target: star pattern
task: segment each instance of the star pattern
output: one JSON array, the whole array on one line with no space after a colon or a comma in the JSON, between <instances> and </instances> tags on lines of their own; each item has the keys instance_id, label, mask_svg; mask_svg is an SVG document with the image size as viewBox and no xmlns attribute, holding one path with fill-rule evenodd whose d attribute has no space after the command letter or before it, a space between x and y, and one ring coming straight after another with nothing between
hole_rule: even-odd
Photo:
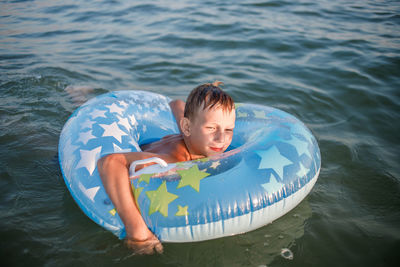
<instances>
[{"instance_id":1,"label":"star pattern","mask_svg":"<svg viewBox=\"0 0 400 267\"><path fill-rule=\"evenodd\" d=\"M136 125L137 123L135 116L132 114L133 115L129 116L128 117L131 123L131 125Z\"/></svg>"},{"instance_id":2,"label":"star pattern","mask_svg":"<svg viewBox=\"0 0 400 267\"><path fill-rule=\"evenodd\" d=\"M101 147L97 147L91 150L85 150L81 149L80 152L81 158L76 167L78 169L82 167L86 168L88 171L90 175L92 175L94 170L95 170L97 161L99 158L102 147L100 146Z\"/></svg>"},{"instance_id":3,"label":"star pattern","mask_svg":"<svg viewBox=\"0 0 400 267\"><path fill-rule=\"evenodd\" d=\"M123 130L121 130L116 122L113 122L113 123L109 125L105 124L99 124L104 130L104 132L102 136L105 137L110 136L108 137L113 137L121 143L122 141L122 136L127 136L127 132L126 134Z\"/></svg>"},{"instance_id":4,"label":"star pattern","mask_svg":"<svg viewBox=\"0 0 400 267\"><path fill-rule=\"evenodd\" d=\"M279 151L276 147L277 146L273 146L267 150L258 151L254 151L261 157L261 161L259 165L258 169L268 169L270 168L275 170L281 179L282 177L283 179L283 171L284 167L290 164L292 164L292 161L281 155Z\"/></svg>"},{"instance_id":5,"label":"star pattern","mask_svg":"<svg viewBox=\"0 0 400 267\"><path fill-rule=\"evenodd\" d=\"M127 118L117 117L119 119L118 124L124 127L126 127L124 128L128 131L132 128L130 123L129 122Z\"/></svg>"},{"instance_id":6,"label":"star pattern","mask_svg":"<svg viewBox=\"0 0 400 267\"><path fill-rule=\"evenodd\" d=\"M265 119L266 117L265 112L262 110L254 110L253 113L254 111L255 118Z\"/></svg>"},{"instance_id":7,"label":"star pattern","mask_svg":"<svg viewBox=\"0 0 400 267\"><path fill-rule=\"evenodd\" d=\"M239 111L237 111L237 117L246 117L249 115L247 113Z\"/></svg>"},{"instance_id":8,"label":"star pattern","mask_svg":"<svg viewBox=\"0 0 400 267\"><path fill-rule=\"evenodd\" d=\"M179 205L178 206L178 210L175 215L176 216L184 216L188 215L188 206L181 207L183 206Z\"/></svg>"},{"instance_id":9,"label":"star pattern","mask_svg":"<svg viewBox=\"0 0 400 267\"><path fill-rule=\"evenodd\" d=\"M157 190L153 191L147 191L146 194L150 200L149 215L150 215L157 211L161 213L164 217L168 217L168 205L178 197L177 195L170 193L167 191L166 182L165 180L159 187Z\"/></svg>"},{"instance_id":10,"label":"star pattern","mask_svg":"<svg viewBox=\"0 0 400 267\"><path fill-rule=\"evenodd\" d=\"M96 138L93 134L92 136L92 132L93 131L89 130L86 132L81 132L79 135L79 137L77 141L81 141L85 146L89 140Z\"/></svg>"},{"instance_id":11,"label":"star pattern","mask_svg":"<svg viewBox=\"0 0 400 267\"><path fill-rule=\"evenodd\" d=\"M141 174L138 181L139 183L142 182L142 181L147 183L148 184L149 184L151 176L153 176L153 174Z\"/></svg>"},{"instance_id":12,"label":"star pattern","mask_svg":"<svg viewBox=\"0 0 400 267\"><path fill-rule=\"evenodd\" d=\"M100 110L96 109L94 110L90 113L90 114L93 119L95 119L101 117L106 118L105 113L108 111L104 110Z\"/></svg>"},{"instance_id":13,"label":"star pattern","mask_svg":"<svg viewBox=\"0 0 400 267\"><path fill-rule=\"evenodd\" d=\"M113 151L116 153L118 153L131 152L131 149L123 149L116 144L113 143Z\"/></svg>"},{"instance_id":14,"label":"star pattern","mask_svg":"<svg viewBox=\"0 0 400 267\"><path fill-rule=\"evenodd\" d=\"M210 175L209 173L203 172L198 169L198 165L194 165L194 166L187 170L179 170L177 171L178 173L181 177L181 179L177 187L177 188L181 188L185 186L190 186L198 192L199 192L200 188L200 181L204 178Z\"/></svg>"},{"instance_id":15,"label":"star pattern","mask_svg":"<svg viewBox=\"0 0 400 267\"><path fill-rule=\"evenodd\" d=\"M97 193L100 188L100 186L98 186L91 188L87 189L80 181L79 183L79 187L86 196L93 202L94 202L94 199Z\"/></svg>"},{"instance_id":16,"label":"star pattern","mask_svg":"<svg viewBox=\"0 0 400 267\"><path fill-rule=\"evenodd\" d=\"M283 188L284 184L278 181L278 179L275 175L271 173L270 177L269 182L260 185L266 190L264 191L266 191L270 194L278 192Z\"/></svg>"},{"instance_id":17,"label":"star pattern","mask_svg":"<svg viewBox=\"0 0 400 267\"><path fill-rule=\"evenodd\" d=\"M105 106L109 108L110 113L116 113L122 116L124 114L122 114L124 110L124 108L119 107L119 106L114 103L108 106Z\"/></svg>"},{"instance_id":18,"label":"star pattern","mask_svg":"<svg viewBox=\"0 0 400 267\"><path fill-rule=\"evenodd\" d=\"M304 165L300 163L299 166L300 164L300 170L295 174L298 175L300 177L305 177L307 174L309 169L308 169L303 166Z\"/></svg>"},{"instance_id":19,"label":"star pattern","mask_svg":"<svg viewBox=\"0 0 400 267\"><path fill-rule=\"evenodd\" d=\"M211 164L210 168L216 169L219 165L220 167L221 162L220 164L220 161L215 161Z\"/></svg>"},{"instance_id":20,"label":"star pattern","mask_svg":"<svg viewBox=\"0 0 400 267\"><path fill-rule=\"evenodd\" d=\"M90 128L91 128L93 127L91 126L97 122L91 121L93 120L86 119L81 125L81 129Z\"/></svg>"},{"instance_id":21,"label":"star pattern","mask_svg":"<svg viewBox=\"0 0 400 267\"><path fill-rule=\"evenodd\" d=\"M294 146L297 151L299 156L303 154L305 154L312 158L308 148L308 143L307 141L296 138L296 139L292 137L292 139L288 141L284 141Z\"/></svg>"},{"instance_id":22,"label":"star pattern","mask_svg":"<svg viewBox=\"0 0 400 267\"><path fill-rule=\"evenodd\" d=\"M136 204L139 210L140 210L140 206L138 202L138 199L143 190L143 187L139 187L135 188L132 184L132 189L134 196Z\"/></svg>"}]
</instances>

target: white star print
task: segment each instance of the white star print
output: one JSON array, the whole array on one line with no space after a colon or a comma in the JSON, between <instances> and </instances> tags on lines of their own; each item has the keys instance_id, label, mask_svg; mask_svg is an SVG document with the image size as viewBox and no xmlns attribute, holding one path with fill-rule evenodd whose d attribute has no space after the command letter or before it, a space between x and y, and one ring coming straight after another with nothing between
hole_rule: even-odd
<instances>
[{"instance_id":1,"label":"white star print","mask_svg":"<svg viewBox=\"0 0 400 267\"><path fill-rule=\"evenodd\" d=\"M81 129L90 128L92 128L92 125L96 123L97 122L92 121L88 119L86 119L81 125Z\"/></svg>"},{"instance_id":2,"label":"white star print","mask_svg":"<svg viewBox=\"0 0 400 267\"><path fill-rule=\"evenodd\" d=\"M136 125L137 123L135 116L132 114L133 115L129 116L128 117L131 123L131 125Z\"/></svg>"},{"instance_id":3,"label":"white star print","mask_svg":"<svg viewBox=\"0 0 400 267\"><path fill-rule=\"evenodd\" d=\"M106 118L105 113L108 111L101 110L95 109L97 110L93 110L90 114L91 115L93 119L95 119L99 117L103 117Z\"/></svg>"},{"instance_id":4,"label":"white star print","mask_svg":"<svg viewBox=\"0 0 400 267\"><path fill-rule=\"evenodd\" d=\"M124 109L118 106L114 103L111 105L107 106L105 106L109 108L110 113L116 113L122 116L122 114L124 110Z\"/></svg>"},{"instance_id":5,"label":"white star print","mask_svg":"<svg viewBox=\"0 0 400 267\"><path fill-rule=\"evenodd\" d=\"M70 183L71 182L70 179L72 170L72 166L74 162L75 157L73 155L76 150L78 147L79 146L72 145L70 138L68 138L64 146L63 147L62 153L63 157L62 158L63 164L63 168L65 176L69 182Z\"/></svg>"},{"instance_id":6,"label":"white star print","mask_svg":"<svg viewBox=\"0 0 400 267\"><path fill-rule=\"evenodd\" d=\"M292 162L285 157L281 155L279 151L276 147L277 146L273 146L267 150L258 151L254 151L261 157L261 161L259 165L258 169L267 169L272 168L278 174L280 178L283 178L283 171L284 167L292 163Z\"/></svg>"},{"instance_id":7,"label":"white star print","mask_svg":"<svg viewBox=\"0 0 400 267\"><path fill-rule=\"evenodd\" d=\"M124 101L120 101L119 103L122 107L126 108L129 104Z\"/></svg>"},{"instance_id":8,"label":"white star print","mask_svg":"<svg viewBox=\"0 0 400 267\"><path fill-rule=\"evenodd\" d=\"M131 128L131 126L127 118L116 117L120 120L119 121L118 124L124 126L127 131L129 131Z\"/></svg>"},{"instance_id":9,"label":"white star print","mask_svg":"<svg viewBox=\"0 0 400 267\"><path fill-rule=\"evenodd\" d=\"M127 152L131 152L131 150L129 149L123 149L118 146L119 145L113 144L113 146L114 152L119 153Z\"/></svg>"},{"instance_id":10,"label":"white star print","mask_svg":"<svg viewBox=\"0 0 400 267\"><path fill-rule=\"evenodd\" d=\"M93 202L94 202L94 199L97 193L100 188L100 186L95 187L87 189L84 186L80 181L78 185L82 192Z\"/></svg>"},{"instance_id":11,"label":"white star print","mask_svg":"<svg viewBox=\"0 0 400 267\"><path fill-rule=\"evenodd\" d=\"M135 147L136 151L142 151L140 147L137 142L136 142L132 140L133 141L129 142L131 145Z\"/></svg>"},{"instance_id":12,"label":"white star print","mask_svg":"<svg viewBox=\"0 0 400 267\"><path fill-rule=\"evenodd\" d=\"M113 123L109 125L103 124L98 124L105 130L102 136L104 137L111 136L109 137L113 137L116 139L121 143L122 141L122 136L127 136L127 134L122 130L121 130L116 122L113 122Z\"/></svg>"},{"instance_id":13,"label":"white star print","mask_svg":"<svg viewBox=\"0 0 400 267\"><path fill-rule=\"evenodd\" d=\"M216 169L220 164L220 162L218 161L216 161L212 163L210 167L211 168Z\"/></svg>"},{"instance_id":14,"label":"white star print","mask_svg":"<svg viewBox=\"0 0 400 267\"><path fill-rule=\"evenodd\" d=\"M79 135L79 139L76 141L81 141L85 146L89 140L96 138L96 137L92 135L92 131L90 130L86 132L81 132Z\"/></svg>"},{"instance_id":15,"label":"white star print","mask_svg":"<svg viewBox=\"0 0 400 267\"><path fill-rule=\"evenodd\" d=\"M80 150L81 159L80 160L76 167L76 169L83 167L87 169L90 175L92 175L94 170L95 170L97 161L99 158L102 147L100 146L101 147L97 147L91 150Z\"/></svg>"}]
</instances>

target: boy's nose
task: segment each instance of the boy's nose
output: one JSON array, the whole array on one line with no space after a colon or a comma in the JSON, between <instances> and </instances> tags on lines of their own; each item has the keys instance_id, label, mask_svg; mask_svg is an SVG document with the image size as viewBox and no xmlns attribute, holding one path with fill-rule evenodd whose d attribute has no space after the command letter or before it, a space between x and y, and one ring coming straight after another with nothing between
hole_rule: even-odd
<instances>
[{"instance_id":1,"label":"boy's nose","mask_svg":"<svg viewBox=\"0 0 400 267\"><path fill-rule=\"evenodd\" d=\"M214 137L214 141L215 141L219 143L224 143L225 141L225 133L222 131L217 131Z\"/></svg>"}]
</instances>

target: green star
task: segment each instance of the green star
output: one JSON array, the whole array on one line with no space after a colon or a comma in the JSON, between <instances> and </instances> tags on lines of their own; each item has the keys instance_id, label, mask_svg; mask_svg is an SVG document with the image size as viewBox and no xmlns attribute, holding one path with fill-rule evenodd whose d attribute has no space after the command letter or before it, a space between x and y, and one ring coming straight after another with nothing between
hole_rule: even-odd
<instances>
[{"instance_id":1,"label":"green star","mask_svg":"<svg viewBox=\"0 0 400 267\"><path fill-rule=\"evenodd\" d=\"M254 111L255 118L259 118L264 119L266 118L265 112L261 110L259 111L254 110L253 113Z\"/></svg>"},{"instance_id":2,"label":"green star","mask_svg":"<svg viewBox=\"0 0 400 267\"><path fill-rule=\"evenodd\" d=\"M235 103L235 109L240 108L238 107L243 106L243 103Z\"/></svg>"},{"instance_id":3,"label":"green star","mask_svg":"<svg viewBox=\"0 0 400 267\"><path fill-rule=\"evenodd\" d=\"M139 196L141 193L143 189L143 187L139 187L135 188L133 184L131 185L132 189L135 199L136 204L139 210L140 210L140 208L138 204L138 200Z\"/></svg>"},{"instance_id":4,"label":"green star","mask_svg":"<svg viewBox=\"0 0 400 267\"><path fill-rule=\"evenodd\" d=\"M237 111L237 117L247 117L248 115L248 113L244 112Z\"/></svg>"},{"instance_id":5,"label":"green star","mask_svg":"<svg viewBox=\"0 0 400 267\"><path fill-rule=\"evenodd\" d=\"M188 215L188 206L181 207L183 206L178 205L178 210L176 214L174 215L177 216L184 216Z\"/></svg>"},{"instance_id":6,"label":"green star","mask_svg":"<svg viewBox=\"0 0 400 267\"><path fill-rule=\"evenodd\" d=\"M193 161L197 162L208 162L209 160L209 158L205 157L206 158L201 158Z\"/></svg>"},{"instance_id":7,"label":"green star","mask_svg":"<svg viewBox=\"0 0 400 267\"><path fill-rule=\"evenodd\" d=\"M177 187L178 188L180 188L189 185L198 192L199 192L200 182L202 179L210 175L210 174L205 172L199 171L198 167L199 166L195 165L194 166L187 170L179 170L177 171L180 176L181 176L181 179Z\"/></svg>"},{"instance_id":8,"label":"green star","mask_svg":"<svg viewBox=\"0 0 400 267\"><path fill-rule=\"evenodd\" d=\"M139 183L143 181L147 183L148 185L149 183L149 181L151 177L153 174L141 174L139 179L138 182Z\"/></svg>"},{"instance_id":9,"label":"green star","mask_svg":"<svg viewBox=\"0 0 400 267\"><path fill-rule=\"evenodd\" d=\"M169 203L178 198L178 196L167 191L166 182L165 180L159 187L158 189L154 191L150 191L146 192L146 194L150 200L149 215L153 214L154 212L159 211L164 217L168 217L168 207Z\"/></svg>"}]
</instances>

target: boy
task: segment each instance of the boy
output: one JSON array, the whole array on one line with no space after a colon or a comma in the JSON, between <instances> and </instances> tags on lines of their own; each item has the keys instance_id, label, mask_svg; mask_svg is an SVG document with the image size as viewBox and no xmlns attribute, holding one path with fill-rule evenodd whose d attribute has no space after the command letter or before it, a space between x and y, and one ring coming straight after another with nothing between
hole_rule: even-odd
<instances>
[{"instance_id":1,"label":"boy","mask_svg":"<svg viewBox=\"0 0 400 267\"><path fill-rule=\"evenodd\" d=\"M235 112L234 103L231 97L218 87L222 82L215 82L211 84L204 84L193 89L187 99L186 105L182 100L171 101L170 105L179 127L180 134L169 135L156 142L142 146L143 152L136 152L108 155L98 160L98 169L105 189L116 209L125 226L126 234L126 245L139 254L152 254L155 250L160 253L163 249L161 243L147 227L135 203L129 180L129 166L133 161L154 157L158 157L169 163L193 160L224 152L231 143L235 121ZM146 166L139 165L137 170Z\"/></svg>"}]
</instances>

